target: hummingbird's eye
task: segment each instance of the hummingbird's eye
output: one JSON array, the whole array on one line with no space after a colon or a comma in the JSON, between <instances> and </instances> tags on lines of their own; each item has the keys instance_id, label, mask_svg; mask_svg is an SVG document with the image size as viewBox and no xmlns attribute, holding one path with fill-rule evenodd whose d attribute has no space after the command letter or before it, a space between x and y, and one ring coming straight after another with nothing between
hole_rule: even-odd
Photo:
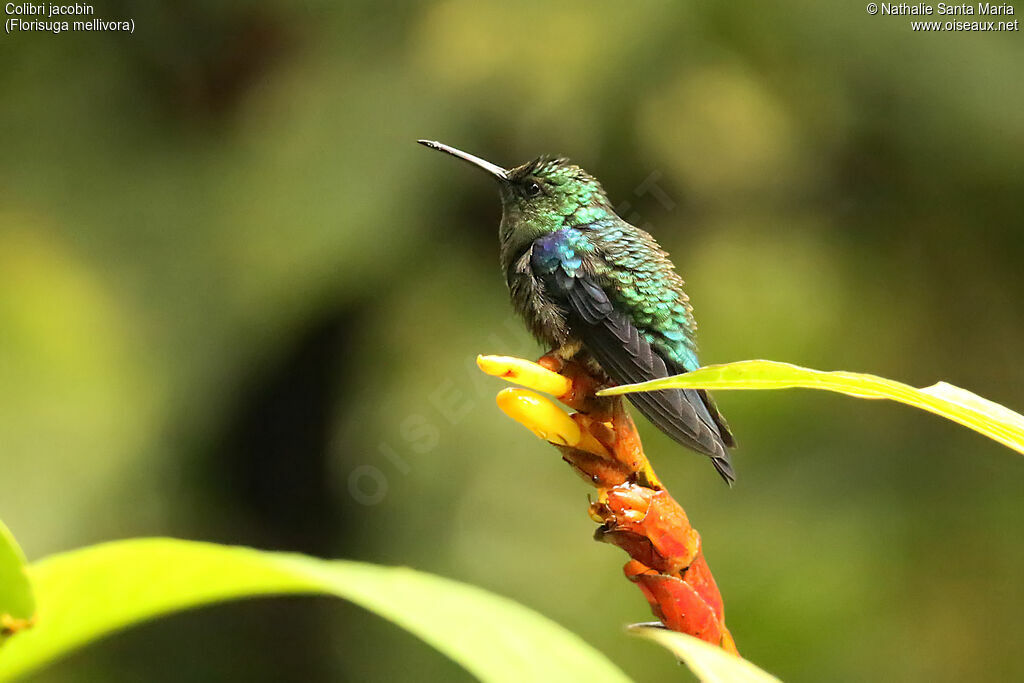
<instances>
[{"instance_id":1,"label":"hummingbird's eye","mask_svg":"<svg viewBox=\"0 0 1024 683\"><path fill-rule=\"evenodd\" d=\"M525 186L524 191L527 197L532 198L539 196L542 193L542 189L539 183L535 181L529 181Z\"/></svg>"}]
</instances>

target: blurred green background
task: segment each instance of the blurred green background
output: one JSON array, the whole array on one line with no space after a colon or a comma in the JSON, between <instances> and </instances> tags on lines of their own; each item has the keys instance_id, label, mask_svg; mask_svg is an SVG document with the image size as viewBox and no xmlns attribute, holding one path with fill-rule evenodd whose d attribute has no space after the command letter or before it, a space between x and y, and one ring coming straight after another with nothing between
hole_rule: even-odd
<instances>
[{"instance_id":1,"label":"blurred green background","mask_svg":"<svg viewBox=\"0 0 1024 683\"><path fill-rule=\"evenodd\" d=\"M499 200L486 177L413 143L419 137L439 139L508 166L547 152L568 155L602 179L614 202L671 250L697 310L704 363L757 358L876 373L920 386L944 379L1019 410L1024 409L1024 234L1024 51L1019 33L911 33L908 18L868 16L861 3L477 3L210 3L191 1L97 4L97 17L136 19L136 34L14 34L0 38L0 511L31 558L112 538L165 534L412 566L486 587L527 604L583 636L639 680L687 679L668 654L624 635L622 625L651 618L641 594L621 577L624 553L592 541L585 487L553 451L498 413L492 396L503 386L473 369L477 352L541 355L511 312L496 261ZM810 392L718 394L740 441L737 488L724 487L708 464L641 424L657 470L701 532L741 653L786 680L1021 680L1024 595L1024 460L963 428L903 407ZM34 678L39 681L468 680L469 676L411 636L352 606L310 598L250 602L206 609L143 626L82 652Z\"/></svg>"}]
</instances>

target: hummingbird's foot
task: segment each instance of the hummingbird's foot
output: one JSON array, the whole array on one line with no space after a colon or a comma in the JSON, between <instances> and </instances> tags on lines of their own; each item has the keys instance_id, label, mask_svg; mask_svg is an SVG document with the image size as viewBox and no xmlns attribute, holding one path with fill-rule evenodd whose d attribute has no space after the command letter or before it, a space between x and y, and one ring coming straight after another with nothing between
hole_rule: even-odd
<instances>
[{"instance_id":1,"label":"hummingbird's foot","mask_svg":"<svg viewBox=\"0 0 1024 683\"><path fill-rule=\"evenodd\" d=\"M551 351L546 354L537 360L537 364L553 372L560 374L566 363L564 359L558 356L555 351Z\"/></svg>"},{"instance_id":2,"label":"hummingbird's foot","mask_svg":"<svg viewBox=\"0 0 1024 683\"><path fill-rule=\"evenodd\" d=\"M561 402L577 411L593 415L601 421L607 421L610 416L611 403L605 398L596 397L596 392L605 386L582 364L573 360L567 361L552 352L538 359L537 365L563 376L570 381L569 389L563 395L555 395Z\"/></svg>"}]
</instances>

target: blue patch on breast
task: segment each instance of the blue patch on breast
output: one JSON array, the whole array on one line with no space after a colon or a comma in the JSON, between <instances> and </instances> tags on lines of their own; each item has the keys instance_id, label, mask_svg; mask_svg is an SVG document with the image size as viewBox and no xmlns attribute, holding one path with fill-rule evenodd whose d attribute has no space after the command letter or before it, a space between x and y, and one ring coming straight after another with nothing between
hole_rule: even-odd
<instances>
[{"instance_id":1,"label":"blue patch on breast","mask_svg":"<svg viewBox=\"0 0 1024 683\"><path fill-rule=\"evenodd\" d=\"M567 275L574 276L582 265L582 253L586 247L585 239L580 231L570 228L566 228L541 237L534 242L531 259L531 264L536 273L543 274L550 274L560 267Z\"/></svg>"}]
</instances>

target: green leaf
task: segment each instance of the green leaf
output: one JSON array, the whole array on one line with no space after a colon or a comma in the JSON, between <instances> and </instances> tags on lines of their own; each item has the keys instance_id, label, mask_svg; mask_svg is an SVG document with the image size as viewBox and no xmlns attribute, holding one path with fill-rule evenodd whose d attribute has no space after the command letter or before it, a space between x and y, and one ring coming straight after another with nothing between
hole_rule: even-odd
<instances>
[{"instance_id":1,"label":"green leaf","mask_svg":"<svg viewBox=\"0 0 1024 683\"><path fill-rule=\"evenodd\" d=\"M921 389L873 375L840 371L826 372L774 361L751 360L719 365L708 366L689 373L643 383L614 387L601 391L598 395L609 395L674 388L698 388L719 390L807 388L828 390L861 398L893 400L931 412L968 427L1019 452L1024 453L1024 416L970 392L943 382Z\"/></svg>"},{"instance_id":2,"label":"green leaf","mask_svg":"<svg viewBox=\"0 0 1024 683\"><path fill-rule=\"evenodd\" d=\"M29 580L26 572L24 555L8 528L0 521L0 635L4 631L17 630L24 627L35 613L35 602Z\"/></svg>"},{"instance_id":3,"label":"green leaf","mask_svg":"<svg viewBox=\"0 0 1024 683\"><path fill-rule=\"evenodd\" d=\"M639 625L629 627L632 633L652 641L668 649L684 662L702 683L779 683L779 679L765 672L747 660L727 653L720 648L688 635L662 628Z\"/></svg>"},{"instance_id":4,"label":"green leaf","mask_svg":"<svg viewBox=\"0 0 1024 683\"><path fill-rule=\"evenodd\" d=\"M349 561L326 561L305 556L179 540L154 538L113 542L53 556L29 567L38 600L37 626L9 639L0 652L0 680L7 680L33 670L89 642L143 620L192 607L247 596L293 594L329 594L355 602L419 636L484 681L556 680L629 681L622 671L586 643L548 619L512 601L471 586L405 568L390 568Z\"/></svg>"}]
</instances>

